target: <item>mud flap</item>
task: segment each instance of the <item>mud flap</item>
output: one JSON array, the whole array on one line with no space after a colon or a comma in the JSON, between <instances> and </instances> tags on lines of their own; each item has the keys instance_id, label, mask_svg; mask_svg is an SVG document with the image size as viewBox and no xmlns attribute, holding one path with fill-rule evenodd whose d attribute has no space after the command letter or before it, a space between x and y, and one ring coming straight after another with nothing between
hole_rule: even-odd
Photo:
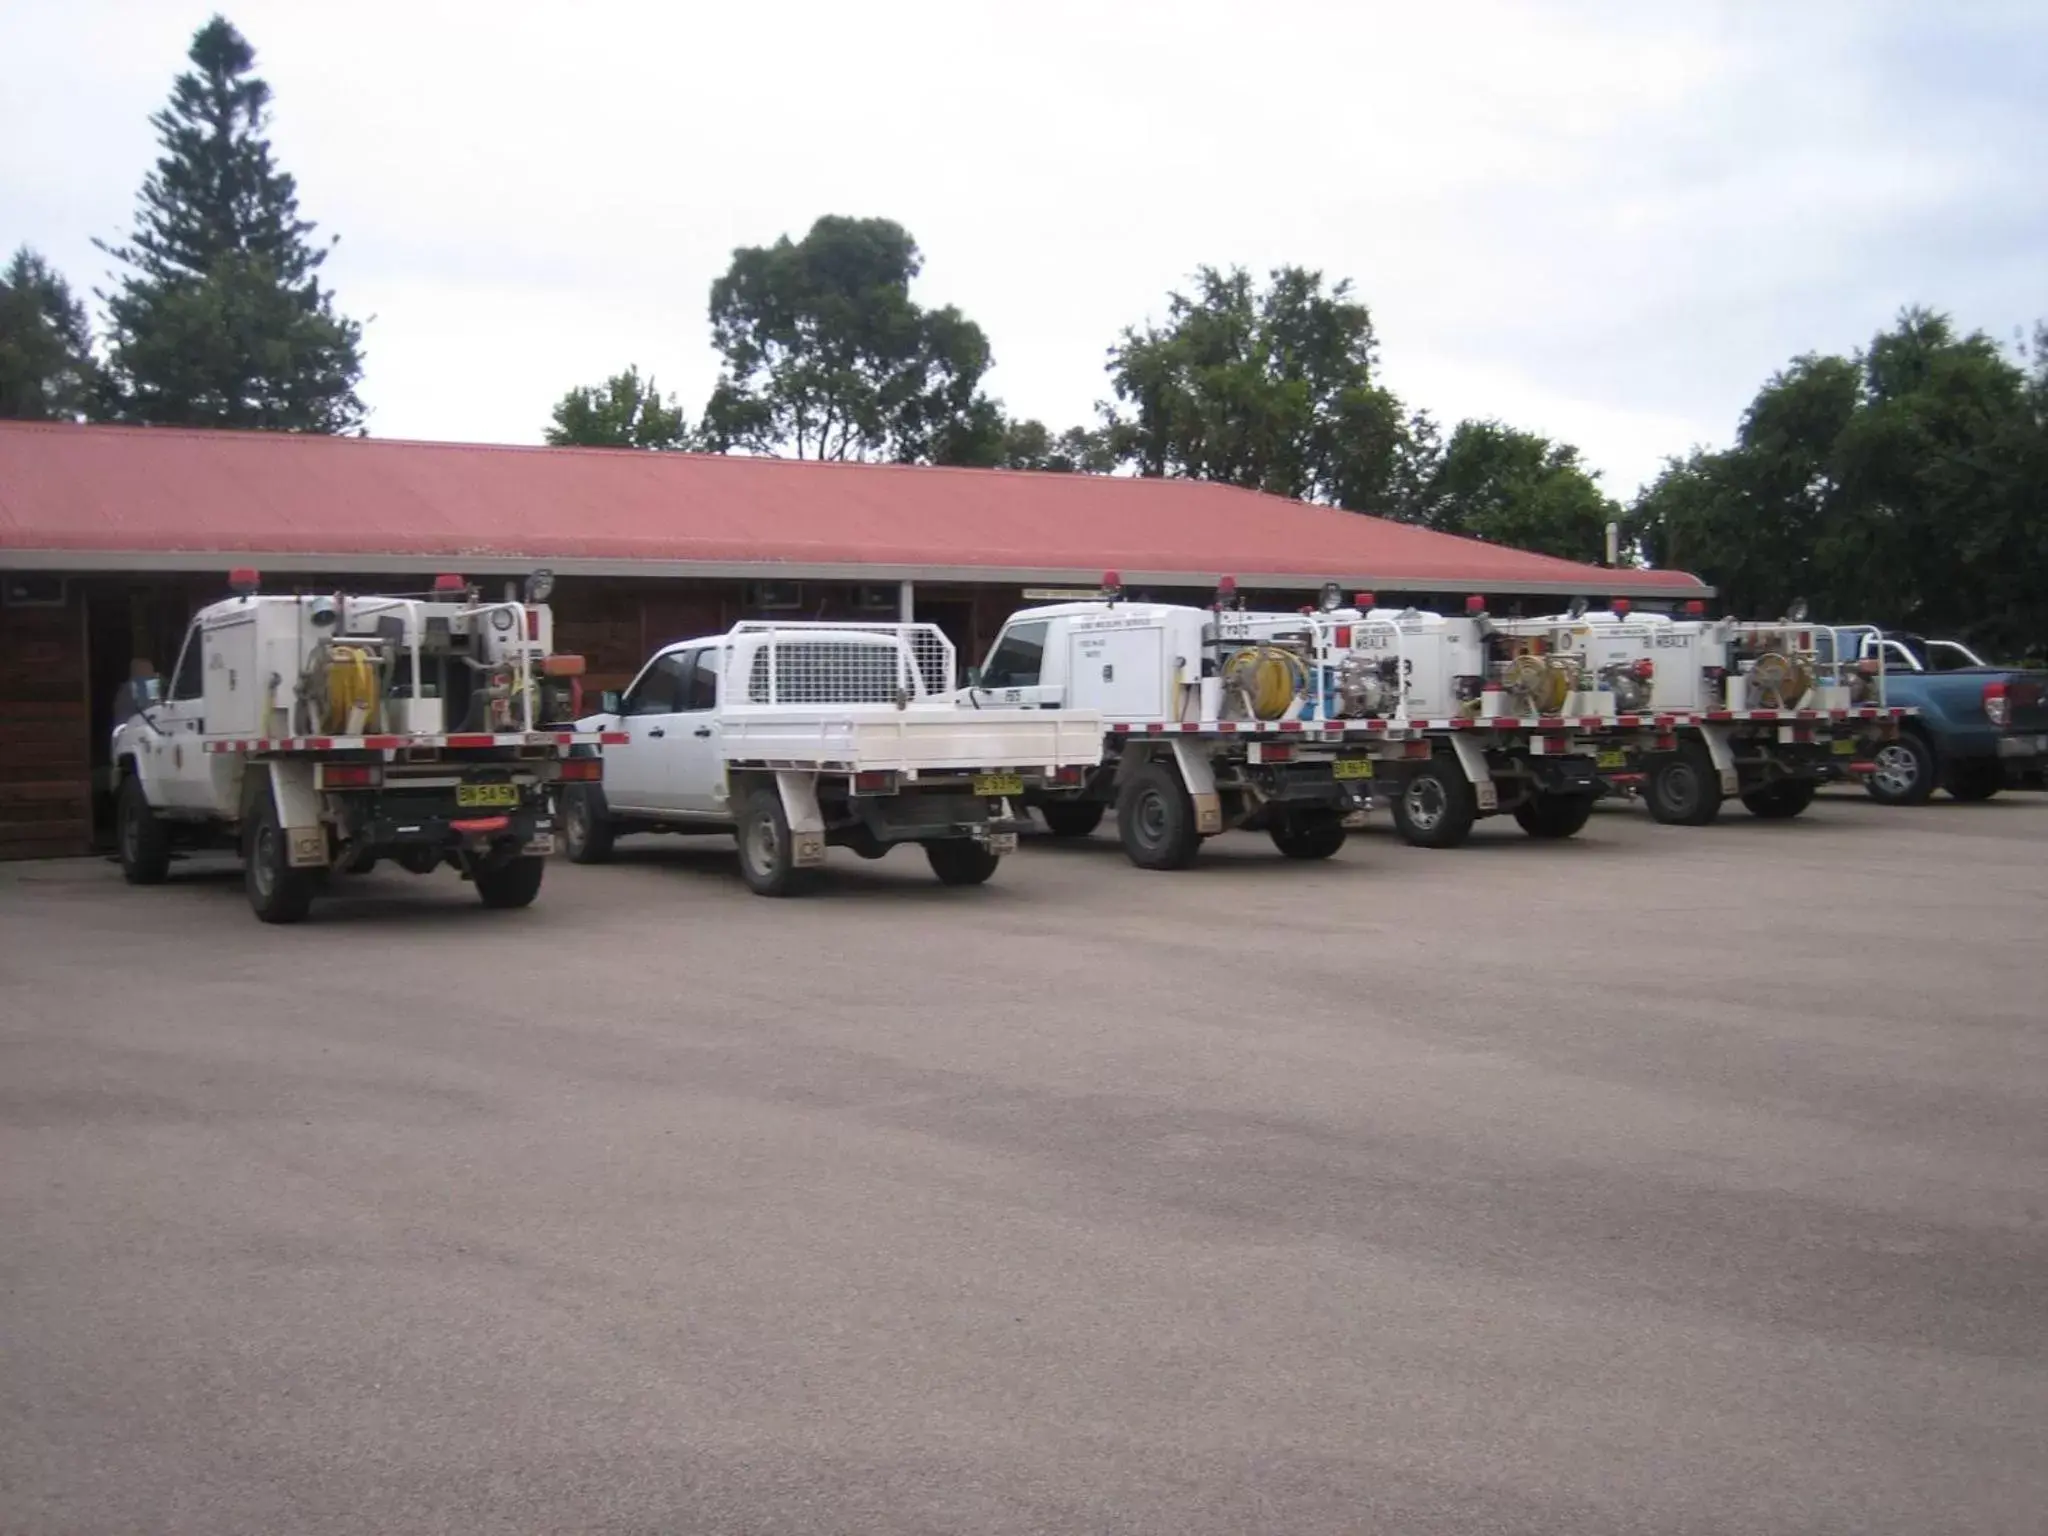
<instances>
[{"instance_id":1,"label":"mud flap","mask_svg":"<svg viewBox=\"0 0 2048 1536\"><path fill-rule=\"evenodd\" d=\"M1177 768L1190 797L1195 813L1197 833L1205 836L1219 834L1223 829L1221 806L1210 761L1204 749L1197 743L1176 739L1171 744Z\"/></svg>"},{"instance_id":2,"label":"mud flap","mask_svg":"<svg viewBox=\"0 0 2048 1536\"><path fill-rule=\"evenodd\" d=\"M1449 737L1450 744L1461 769L1474 788L1476 808L1483 813L1498 811L1498 792L1487 764L1483 747L1469 735L1453 731Z\"/></svg>"},{"instance_id":3,"label":"mud flap","mask_svg":"<svg viewBox=\"0 0 2048 1536\"><path fill-rule=\"evenodd\" d=\"M1724 725L1703 724L1699 728L1713 767L1719 775L1723 795L1732 796L1739 794L1739 777L1732 748L1730 728Z\"/></svg>"},{"instance_id":4,"label":"mud flap","mask_svg":"<svg viewBox=\"0 0 2048 1536\"><path fill-rule=\"evenodd\" d=\"M321 817L321 797L315 786L315 766L309 761L273 760L268 764L269 788L288 847L290 866L326 868L330 863L327 831Z\"/></svg>"},{"instance_id":5,"label":"mud flap","mask_svg":"<svg viewBox=\"0 0 2048 1536\"><path fill-rule=\"evenodd\" d=\"M775 774L776 785L791 834L793 864L800 868L818 867L826 862L826 831L816 792L816 774L800 771L778 770Z\"/></svg>"}]
</instances>

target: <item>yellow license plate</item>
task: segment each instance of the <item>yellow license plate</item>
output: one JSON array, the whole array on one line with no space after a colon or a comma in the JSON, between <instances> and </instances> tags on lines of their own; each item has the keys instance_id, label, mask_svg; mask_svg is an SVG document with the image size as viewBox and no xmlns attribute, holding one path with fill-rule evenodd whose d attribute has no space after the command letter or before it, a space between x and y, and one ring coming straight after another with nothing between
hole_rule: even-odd
<instances>
[{"instance_id":1,"label":"yellow license plate","mask_svg":"<svg viewBox=\"0 0 2048 1536\"><path fill-rule=\"evenodd\" d=\"M1376 775L1373 760L1366 758L1338 758L1333 763L1333 776L1339 780L1350 780L1371 779Z\"/></svg>"},{"instance_id":2,"label":"yellow license plate","mask_svg":"<svg viewBox=\"0 0 2048 1536\"><path fill-rule=\"evenodd\" d=\"M456 795L457 805L464 808L516 808L520 802L519 786L512 784L465 784L457 787Z\"/></svg>"},{"instance_id":3,"label":"yellow license plate","mask_svg":"<svg viewBox=\"0 0 2048 1536\"><path fill-rule=\"evenodd\" d=\"M1852 739L1838 739L1831 741L1831 751L1834 755L1853 756L1856 748L1856 742Z\"/></svg>"},{"instance_id":4,"label":"yellow license plate","mask_svg":"<svg viewBox=\"0 0 2048 1536\"><path fill-rule=\"evenodd\" d=\"M1019 796L1023 793L1022 775L1011 773L976 775L973 780L973 792L976 796L989 798Z\"/></svg>"},{"instance_id":5,"label":"yellow license plate","mask_svg":"<svg viewBox=\"0 0 2048 1536\"><path fill-rule=\"evenodd\" d=\"M1596 759L1596 767L1603 770L1625 769L1627 765L1627 753L1621 750L1609 750L1599 752Z\"/></svg>"}]
</instances>

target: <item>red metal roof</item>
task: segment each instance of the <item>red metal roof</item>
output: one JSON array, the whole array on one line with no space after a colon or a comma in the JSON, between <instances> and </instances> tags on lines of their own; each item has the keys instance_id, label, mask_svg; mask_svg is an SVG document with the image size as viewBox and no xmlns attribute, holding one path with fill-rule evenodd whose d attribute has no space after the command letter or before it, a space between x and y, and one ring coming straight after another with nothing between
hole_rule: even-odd
<instances>
[{"instance_id":1,"label":"red metal roof","mask_svg":"<svg viewBox=\"0 0 2048 1536\"><path fill-rule=\"evenodd\" d=\"M470 445L197 430L0 422L0 566L53 568L213 568L228 554L290 568L408 569L441 564L476 575L548 565L563 572L1091 582L1110 569L1130 583L1206 585L1226 573L1248 586L1312 587L1326 580L1387 589L1654 595L1705 590L1683 572L1607 570L1206 482L617 451Z\"/></svg>"}]
</instances>

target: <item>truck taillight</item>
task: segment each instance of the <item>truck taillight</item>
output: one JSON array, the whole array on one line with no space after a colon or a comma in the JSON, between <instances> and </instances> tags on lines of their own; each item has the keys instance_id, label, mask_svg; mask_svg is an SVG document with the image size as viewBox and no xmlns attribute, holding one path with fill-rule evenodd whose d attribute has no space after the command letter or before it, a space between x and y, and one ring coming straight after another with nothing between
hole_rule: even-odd
<instances>
[{"instance_id":1,"label":"truck taillight","mask_svg":"<svg viewBox=\"0 0 2048 1536\"><path fill-rule=\"evenodd\" d=\"M1084 769L1077 764L1058 768L1053 778L1056 784L1067 786L1080 785L1084 780Z\"/></svg>"},{"instance_id":2,"label":"truck taillight","mask_svg":"<svg viewBox=\"0 0 2048 1536\"><path fill-rule=\"evenodd\" d=\"M569 782L596 782L602 780L602 759L597 757L573 757L563 760L559 779Z\"/></svg>"},{"instance_id":3,"label":"truck taillight","mask_svg":"<svg viewBox=\"0 0 2048 1536\"><path fill-rule=\"evenodd\" d=\"M1335 628L1333 636L1335 647L1339 649L1348 649L1352 646L1353 632L1350 625L1340 625Z\"/></svg>"},{"instance_id":4,"label":"truck taillight","mask_svg":"<svg viewBox=\"0 0 2048 1536\"><path fill-rule=\"evenodd\" d=\"M897 776L893 771L880 770L858 771L853 778L853 792L864 794L885 794L895 792Z\"/></svg>"},{"instance_id":5,"label":"truck taillight","mask_svg":"<svg viewBox=\"0 0 2048 1536\"><path fill-rule=\"evenodd\" d=\"M540 615L537 609L529 608L525 611L527 640L537 642L540 638Z\"/></svg>"},{"instance_id":6,"label":"truck taillight","mask_svg":"<svg viewBox=\"0 0 2048 1536\"><path fill-rule=\"evenodd\" d=\"M372 788L381 784L381 766L365 764L321 764L318 768L318 787L323 790Z\"/></svg>"},{"instance_id":7,"label":"truck taillight","mask_svg":"<svg viewBox=\"0 0 2048 1536\"><path fill-rule=\"evenodd\" d=\"M2007 684L2003 679L1985 683L1982 694L1984 714L1992 724L2003 727L2011 723L2011 705L2007 695Z\"/></svg>"}]
</instances>

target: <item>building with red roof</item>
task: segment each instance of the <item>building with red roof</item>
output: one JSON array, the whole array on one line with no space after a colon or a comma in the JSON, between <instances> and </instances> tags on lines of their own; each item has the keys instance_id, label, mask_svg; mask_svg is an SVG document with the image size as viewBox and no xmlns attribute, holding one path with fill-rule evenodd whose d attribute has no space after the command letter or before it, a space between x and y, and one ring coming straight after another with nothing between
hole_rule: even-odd
<instances>
[{"instance_id":1,"label":"building with red roof","mask_svg":"<svg viewBox=\"0 0 2048 1536\"><path fill-rule=\"evenodd\" d=\"M1092 588L1110 570L1134 593L1202 601L1226 573L1256 602L1294 607L1330 582L1422 603L1481 593L1497 603L1625 595L1648 607L1706 593L1691 575L1575 563L1208 482L599 450L470 445L160 428L0 422L0 857L81 850L93 838L93 771L104 768L109 706L132 655L167 665L192 609L220 594L228 566L257 566L272 585L371 587L408 574L450 571L485 579L553 569L559 645L588 655L597 687L620 681L660 642L767 612L817 618L914 613L943 626L966 658L978 655L1004 616L1040 588Z\"/></svg>"}]
</instances>

